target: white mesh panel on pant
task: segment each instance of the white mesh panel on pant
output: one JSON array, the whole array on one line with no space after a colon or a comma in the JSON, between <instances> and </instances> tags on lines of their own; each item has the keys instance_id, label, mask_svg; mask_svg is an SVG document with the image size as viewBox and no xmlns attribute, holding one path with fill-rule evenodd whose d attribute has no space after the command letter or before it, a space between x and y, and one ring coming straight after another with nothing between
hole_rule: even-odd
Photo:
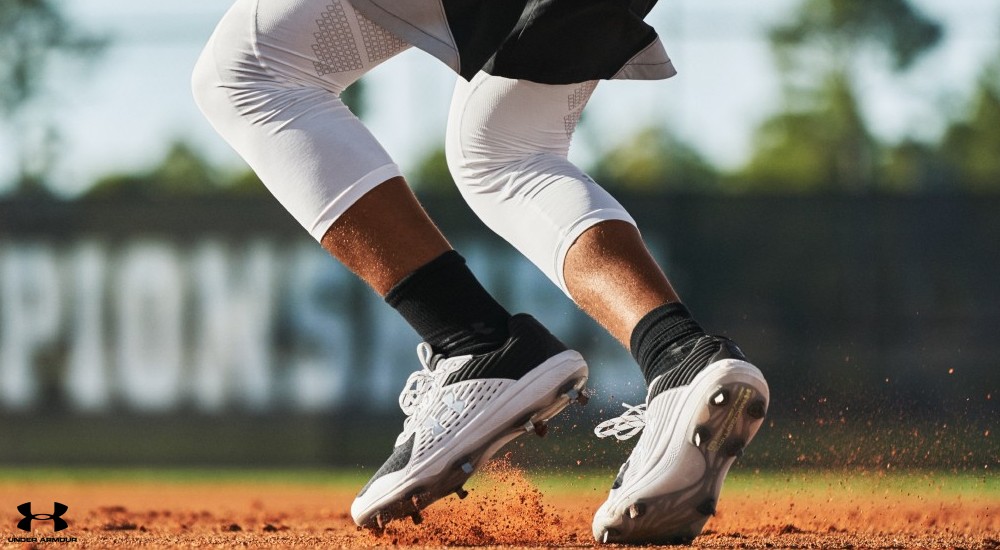
<instances>
[{"instance_id":1,"label":"white mesh panel on pant","mask_svg":"<svg viewBox=\"0 0 1000 550\"><path fill-rule=\"evenodd\" d=\"M563 273L566 253L575 240L587 229L602 221L621 220L636 224L619 202L567 159L572 134L583 108L596 86L596 81L570 85L547 85L478 73L471 82L458 80L451 105L446 145L449 168L463 196L479 217L494 231L508 241L538 267L568 295Z\"/></svg>"}]
</instances>

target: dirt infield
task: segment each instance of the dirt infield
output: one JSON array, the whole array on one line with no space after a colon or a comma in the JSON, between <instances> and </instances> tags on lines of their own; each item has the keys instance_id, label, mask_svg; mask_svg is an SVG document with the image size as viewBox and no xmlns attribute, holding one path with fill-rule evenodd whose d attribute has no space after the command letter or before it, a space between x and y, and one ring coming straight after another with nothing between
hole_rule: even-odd
<instances>
[{"instance_id":1,"label":"dirt infield","mask_svg":"<svg viewBox=\"0 0 1000 550\"><path fill-rule=\"evenodd\" d=\"M0 548L210 547L344 547L404 546L418 548L449 546L496 547L582 547L594 545L589 529L593 511L603 498L605 489L587 482L585 486L547 490L545 496L515 468L500 464L489 469L463 502L452 496L426 510L424 524L394 523L380 536L356 529L347 513L354 493L348 488L267 482L200 482L0 481ZM942 491L932 478L896 489L883 483L838 482L835 476L801 489L800 478L789 477L788 483L740 483L724 490L718 512L695 543L698 548L1000 548L1000 512L995 491ZM70 526L57 534L52 532L52 521L40 518L33 523L34 531L28 534L14 527L22 518L15 506L30 500L35 514L49 514L55 501L70 506L64 517ZM71 541L50 543L29 541L57 536ZM986 476L981 483L996 484Z\"/></svg>"}]
</instances>

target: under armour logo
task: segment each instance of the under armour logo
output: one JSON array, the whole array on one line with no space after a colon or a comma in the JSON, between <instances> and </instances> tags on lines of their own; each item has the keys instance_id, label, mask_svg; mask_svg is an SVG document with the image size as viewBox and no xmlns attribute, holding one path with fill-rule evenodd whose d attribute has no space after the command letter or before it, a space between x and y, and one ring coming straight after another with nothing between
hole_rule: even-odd
<instances>
[{"instance_id":1,"label":"under armour logo","mask_svg":"<svg viewBox=\"0 0 1000 550\"><path fill-rule=\"evenodd\" d=\"M55 532L68 528L68 523L60 517L67 512L68 506L58 502L53 502L54 511L50 514L33 514L31 510L31 502L27 502L17 506L17 510L25 517L17 523L17 527L24 531L31 532L31 524L33 520L44 521L53 521Z\"/></svg>"},{"instance_id":2,"label":"under armour logo","mask_svg":"<svg viewBox=\"0 0 1000 550\"><path fill-rule=\"evenodd\" d=\"M424 426L429 429L430 429L433 436L437 436L445 431L444 427L440 423L435 417L428 417L424 422Z\"/></svg>"},{"instance_id":3,"label":"under armour logo","mask_svg":"<svg viewBox=\"0 0 1000 550\"><path fill-rule=\"evenodd\" d=\"M464 411L465 405L465 401L457 400L452 392L448 392L450 393L445 394L442 399L446 406L448 407L456 413L460 415Z\"/></svg>"}]
</instances>

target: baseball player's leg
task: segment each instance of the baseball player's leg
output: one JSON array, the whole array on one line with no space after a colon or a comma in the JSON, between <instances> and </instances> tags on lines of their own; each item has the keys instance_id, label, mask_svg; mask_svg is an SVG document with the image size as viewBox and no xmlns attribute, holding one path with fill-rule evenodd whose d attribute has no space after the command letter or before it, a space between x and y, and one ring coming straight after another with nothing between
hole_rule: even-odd
<instances>
[{"instance_id":1,"label":"baseball player's leg","mask_svg":"<svg viewBox=\"0 0 1000 550\"><path fill-rule=\"evenodd\" d=\"M645 405L631 408L625 416L599 425L599 435L626 438L646 427L632 455L622 468L607 500L594 517L594 535L602 542L666 542L690 539L699 533L715 503L732 459L757 431L767 405L768 390L761 374L728 339L706 335L682 304L646 248L631 217L619 203L566 159L573 129L596 83L554 86L479 74L469 83L458 83L450 113L447 148L450 169L464 197L485 223L519 249L582 308L611 332L635 357L649 386ZM727 415L739 413L734 422L726 422Z\"/></svg>"},{"instance_id":2,"label":"baseball player's leg","mask_svg":"<svg viewBox=\"0 0 1000 550\"><path fill-rule=\"evenodd\" d=\"M219 24L195 70L193 86L197 102L213 125L246 160L281 203L332 254L363 279L407 320L424 341L418 351L423 368L410 377L399 400L408 417L389 459L359 494L351 510L357 524L376 526L403 515L415 515L433 501L458 490L473 471L505 442L544 423L577 396L587 377L587 364L528 315L510 315L480 284L424 212L387 153L338 97L348 85L388 56L408 47L354 11L348 0L239 0Z\"/></svg>"},{"instance_id":3,"label":"baseball player's leg","mask_svg":"<svg viewBox=\"0 0 1000 550\"><path fill-rule=\"evenodd\" d=\"M565 85L547 85L498 77L480 73L470 82L458 81L448 124L447 147L449 166L464 198L489 227L509 241L591 316L601 324L628 349L633 328L642 317L660 305L679 302L679 298L646 247L631 216L619 202L567 159L572 134L580 115L598 82Z\"/></svg>"}]
</instances>

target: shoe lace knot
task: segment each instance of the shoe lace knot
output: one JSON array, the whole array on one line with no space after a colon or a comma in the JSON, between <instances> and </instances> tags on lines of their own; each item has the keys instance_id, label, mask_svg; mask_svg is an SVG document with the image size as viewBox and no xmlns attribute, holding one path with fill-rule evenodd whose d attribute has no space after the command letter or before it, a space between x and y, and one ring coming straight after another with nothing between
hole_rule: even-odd
<instances>
[{"instance_id":1,"label":"shoe lace knot","mask_svg":"<svg viewBox=\"0 0 1000 550\"><path fill-rule=\"evenodd\" d=\"M408 417L417 412L436 386L435 374L431 367L431 360L433 353L429 345L422 343L417 346L417 352L422 368L410 374L399 397L399 406Z\"/></svg>"},{"instance_id":2,"label":"shoe lace knot","mask_svg":"<svg viewBox=\"0 0 1000 550\"><path fill-rule=\"evenodd\" d=\"M418 424L417 422L426 408L434 402L434 397L443 386L444 381L452 369L446 361L439 361L435 364L433 360L434 354L432 347L426 343L422 343L417 346L417 354L422 368L410 374L399 396L399 404L401 409L407 416L404 422L403 430L397 441L404 441Z\"/></svg>"},{"instance_id":3,"label":"shoe lace knot","mask_svg":"<svg viewBox=\"0 0 1000 550\"><path fill-rule=\"evenodd\" d=\"M642 430L645 426L646 404L630 405L626 403L621 404L627 409L624 413L617 417L602 422L596 426L594 432L597 437L602 438L606 438L612 436L619 440L626 440L632 438Z\"/></svg>"}]
</instances>

